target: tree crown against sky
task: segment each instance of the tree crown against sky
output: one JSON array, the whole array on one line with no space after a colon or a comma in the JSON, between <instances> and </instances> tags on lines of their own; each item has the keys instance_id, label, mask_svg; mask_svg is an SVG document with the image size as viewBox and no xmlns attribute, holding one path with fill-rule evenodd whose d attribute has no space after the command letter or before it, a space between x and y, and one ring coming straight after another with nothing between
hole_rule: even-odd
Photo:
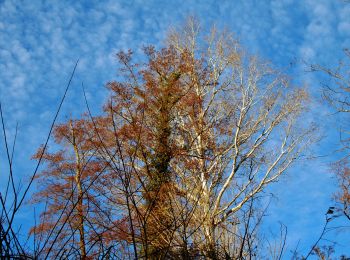
<instances>
[{"instance_id":1,"label":"tree crown against sky","mask_svg":"<svg viewBox=\"0 0 350 260\"><path fill-rule=\"evenodd\" d=\"M305 90L290 85L286 77L256 57L247 55L230 34L218 32L214 29L203 38L197 23L192 20L179 32L172 32L168 37L168 44L160 50L150 47L144 49L147 61L143 63L134 63L132 52L120 52L117 56L122 66L119 72L124 78L107 84L111 94L104 107L104 115L70 121L55 128L55 137L58 144L66 143L59 152L52 154L45 152L43 159L48 162L48 167L37 176L43 183L42 190L35 195L47 203L48 207L43 212L40 225L32 230L44 237L42 248L47 255L66 257L79 256L83 258L90 257L94 254L112 254L106 248L113 248L113 253L128 252L134 256L156 259L160 257L193 257L202 255L210 258L235 257L248 257L258 253L254 245L258 242L257 227L261 220L257 206L266 187L277 181L302 154L305 148L314 141L314 126L305 124L307 95ZM62 249L71 238L77 243L68 251ZM108 232L119 235L109 236L108 247L103 237Z\"/></svg>"}]
</instances>

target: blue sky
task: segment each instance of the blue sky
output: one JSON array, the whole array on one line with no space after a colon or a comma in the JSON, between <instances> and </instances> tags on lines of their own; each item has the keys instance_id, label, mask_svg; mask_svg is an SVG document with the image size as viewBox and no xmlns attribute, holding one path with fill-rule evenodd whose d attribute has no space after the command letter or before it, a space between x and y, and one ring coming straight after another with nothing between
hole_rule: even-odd
<instances>
[{"instance_id":1,"label":"blue sky","mask_svg":"<svg viewBox=\"0 0 350 260\"><path fill-rule=\"evenodd\" d=\"M16 122L20 123L15 162L15 172L18 179L27 176L33 168L33 163L30 158L40 144L44 142L53 115L75 62L79 58L80 62L72 85L60 116L60 120L81 114L85 109L80 85L83 80L87 89L88 99L96 114L100 112L100 107L106 97L105 83L116 78L117 63L114 56L118 50L131 48L137 50L144 45L152 44L161 46L169 26L180 25L190 15L196 16L204 28L215 24L220 27L226 26L234 33L241 43L248 51L272 62L275 66L288 74L295 84L305 84L313 94L314 98L310 103L310 119L320 123L320 131L324 138L314 149L316 155L328 155L311 161L305 161L293 170L271 189L277 197L273 200L264 229L274 229L280 220L288 227L287 247L292 251L299 241L299 249L304 253L316 239L322 228L325 212L331 204L330 198L335 189L335 182L329 171L329 163L340 156L333 152L339 147L338 126L342 119L340 115L330 116L331 112L319 99L321 83L324 79L318 74L306 72L305 62L334 66L343 55L342 49L350 46L350 5L340 0L254 0L188 1L136 0L120 1L116 0L104 1L0 1L0 96L4 111L10 139L13 138ZM337 248L339 253L350 253L343 237L335 232L328 237L342 243ZM1 149L0 181L4 179L6 169L4 165L5 155ZM23 223L33 216L31 210L24 210L18 220ZM0 182L0 189L3 189L4 182Z\"/></svg>"}]
</instances>

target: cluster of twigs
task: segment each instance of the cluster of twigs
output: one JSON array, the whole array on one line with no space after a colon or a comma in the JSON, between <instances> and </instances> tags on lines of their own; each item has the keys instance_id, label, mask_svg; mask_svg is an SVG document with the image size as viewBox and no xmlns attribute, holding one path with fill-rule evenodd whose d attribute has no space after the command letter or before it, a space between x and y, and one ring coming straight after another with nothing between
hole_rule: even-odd
<instances>
[{"instance_id":1,"label":"cluster of twigs","mask_svg":"<svg viewBox=\"0 0 350 260\"><path fill-rule=\"evenodd\" d=\"M42 249L36 247L34 254L28 250L25 246L27 243L21 238L19 233L16 229L16 218L23 206L24 201L27 197L34 180L36 176L52 132L58 116L72 81L78 62L78 60L75 65L62 97L51 124L51 126L41 153L34 170L30 177L29 181L26 185L23 192L20 192L20 189L16 187L17 180L15 178L13 170L13 162L17 133L17 125L13 144L11 150L7 137L5 121L1 103L0 104L0 112L2 129L6 152L9 171L5 192L0 192L1 209L0 220L0 255L1 259L37 259L37 255Z\"/></svg>"}]
</instances>

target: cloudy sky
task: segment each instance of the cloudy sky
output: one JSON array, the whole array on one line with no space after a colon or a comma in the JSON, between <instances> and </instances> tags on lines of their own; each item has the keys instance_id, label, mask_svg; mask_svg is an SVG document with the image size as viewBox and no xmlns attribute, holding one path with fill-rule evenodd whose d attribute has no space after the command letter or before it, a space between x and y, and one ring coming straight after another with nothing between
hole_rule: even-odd
<instances>
[{"instance_id":1,"label":"cloudy sky","mask_svg":"<svg viewBox=\"0 0 350 260\"><path fill-rule=\"evenodd\" d=\"M272 190L276 196L272 201L264 229L268 232L275 229L280 222L288 226L287 255L297 247L304 254L316 240L324 222L324 214L331 204L331 197L336 187L334 179L329 172L329 164L339 156L335 151L339 146L338 123L342 116L334 115L320 100L321 83L325 80L320 75L308 72L305 64L315 63L334 67L343 55L342 49L350 47L350 3L340 0L188 0L164 0L54 1L0 1L0 94L10 141L14 134L15 124L20 124L14 162L17 180L29 175L34 166L30 158L40 144L44 142L57 105L76 60L80 59L76 75L59 119L63 120L68 117L77 116L85 111L81 88L82 81L87 89L89 102L97 115L106 97L105 83L116 78L117 63L114 54L119 50L133 49L137 51L144 45L151 44L161 46L169 26L181 25L189 15L196 16L204 28L214 24L221 28L228 27L248 51L270 61L278 68L289 75L294 83L306 85L315 98L310 103L311 119L320 123L320 133L324 138L313 150L319 158L304 162L282 179ZM350 253L344 233L331 232L327 237L338 242L338 253ZM1 148L0 189L4 188L4 179L6 175L5 155ZM32 213L27 209L17 221L25 223ZM336 225L345 224L339 220Z\"/></svg>"}]
</instances>

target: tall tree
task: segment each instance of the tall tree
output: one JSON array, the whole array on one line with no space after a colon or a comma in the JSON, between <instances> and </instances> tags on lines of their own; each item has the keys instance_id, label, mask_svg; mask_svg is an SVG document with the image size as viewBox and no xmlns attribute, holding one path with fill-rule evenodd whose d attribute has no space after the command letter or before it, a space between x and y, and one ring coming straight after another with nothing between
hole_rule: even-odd
<instances>
[{"instance_id":1,"label":"tall tree","mask_svg":"<svg viewBox=\"0 0 350 260\"><path fill-rule=\"evenodd\" d=\"M246 225L240 225L250 202L254 199L291 166L313 140L314 127L299 123L306 110L307 93L303 89L290 86L287 79L268 64L248 55L229 34L213 31L201 39L199 27L193 22L179 32L169 34L167 47L157 52L153 47L145 49L148 60L145 65L132 63L132 52L117 55L123 66L124 81L113 82L108 85L112 93L112 99L105 107L117 128L116 135L128 145L128 156L132 150L134 158L132 162L133 176L139 183L138 187L143 191L137 195L145 201L136 206L144 209L143 230L140 234L146 257L154 254L156 259L183 250L213 258L219 258L225 254L233 256L242 255L251 245L246 244L245 235ZM241 238L233 238L231 234ZM138 214L143 211L137 209Z\"/></svg>"},{"instance_id":2,"label":"tall tree","mask_svg":"<svg viewBox=\"0 0 350 260\"><path fill-rule=\"evenodd\" d=\"M122 157L130 157L132 153L134 158L132 162L134 173L133 178L137 178L142 189L141 197L145 199L145 203L138 212L143 212L142 221L143 230L141 231L145 255L164 256L169 251L168 247L171 242L176 225L174 220L171 195L175 192L175 177L169 163L184 150L179 141L179 123L177 114L185 111L192 103L197 102L194 98L188 102L193 91L187 83L190 71L194 69L194 59L186 52L179 53L171 46L156 52L153 47L146 48L145 52L148 58L148 63L138 70L134 71L139 65L131 63L131 52L118 54L119 61L125 66L123 70L127 81L121 82L112 82L107 85L112 92L112 101L106 105L106 111L112 120L115 127L115 135L123 141L118 142L117 147L124 142L128 143L126 149L127 154Z\"/></svg>"},{"instance_id":3,"label":"tall tree","mask_svg":"<svg viewBox=\"0 0 350 260\"><path fill-rule=\"evenodd\" d=\"M100 254L104 247L108 245L107 240L113 230L110 226L109 221L106 217L109 213L108 205L103 198L103 188L100 181L105 175L106 163L97 158L97 147L93 137L94 134L92 124L84 119L70 120L66 123L56 126L54 130L54 138L57 145L61 146L60 150L52 153L46 152L42 155L47 167L36 176L38 190L33 197L33 202L45 203L45 210L41 213L39 224L32 228L31 232L36 236L36 240L40 242L38 246L47 256L56 257L78 257L82 259ZM41 147L33 158L38 159L42 154Z\"/></svg>"},{"instance_id":4,"label":"tall tree","mask_svg":"<svg viewBox=\"0 0 350 260\"><path fill-rule=\"evenodd\" d=\"M59 239L63 248L70 234L82 257L88 255L88 247L96 251L105 246L106 240L101 239L102 234L109 234L113 241L123 241L127 246L126 250L136 258L154 259L206 257L212 259L253 257L256 231L262 215L256 208L261 194L268 186L278 180L302 154L304 150L313 140L314 127L305 123L306 103L308 96L304 89L291 86L286 78L269 64L247 54L228 32L220 33L214 29L204 36L198 25L192 20L180 31L170 33L165 47L159 50L149 46L144 50L146 61L135 64L132 52L120 52L117 56L121 64L117 80L107 84L111 94L104 107L104 114L98 117L73 121L56 128L56 142L68 144L62 152L44 155L49 166L38 178L43 182L43 188L35 197L48 200L48 208L42 215L43 225L35 228L38 233L57 231L56 225L61 227L53 237ZM62 217L56 218L58 212L62 212ZM90 233L88 242L86 232Z\"/></svg>"}]
</instances>

